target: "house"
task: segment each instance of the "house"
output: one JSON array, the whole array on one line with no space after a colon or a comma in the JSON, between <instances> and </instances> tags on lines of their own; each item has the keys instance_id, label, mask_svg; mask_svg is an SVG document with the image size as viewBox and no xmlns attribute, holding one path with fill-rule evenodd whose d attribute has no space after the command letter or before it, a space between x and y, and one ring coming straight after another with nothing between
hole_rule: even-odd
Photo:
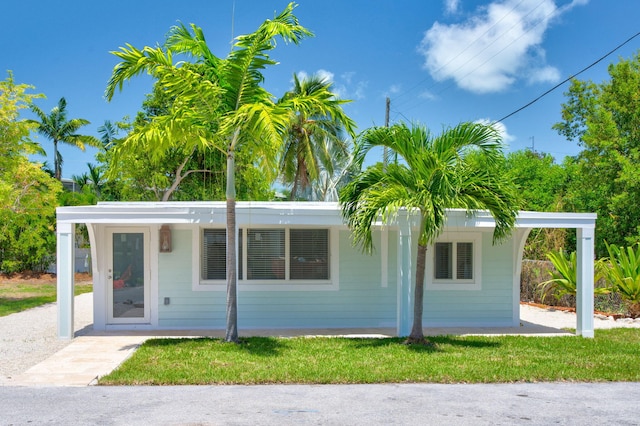
<instances>
[{"instance_id":1,"label":"house","mask_svg":"<svg viewBox=\"0 0 640 426\"><path fill-rule=\"evenodd\" d=\"M236 210L238 234L238 329L329 328L394 328L399 336L408 335L411 327L417 217L402 210L390 224L375 224L373 237L376 250L371 256L353 247L350 231L344 224L338 204L305 202L238 202ZM226 206L224 202L119 202L85 206L61 207L57 209L59 338L73 339L73 318L74 224L86 223L89 233L94 284L94 330L137 330L224 329L226 321ZM445 231L428 253L424 316L424 327L510 327L519 325L519 282L523 249L528 234L532 228L571 228L577 231L578 261L577 335L593 337L593 274L595 214L520 212L512 237L493 246L492 235L495 223L489 212L468 213L462 210L450 210Z\"/></svg>"}]
</instances>

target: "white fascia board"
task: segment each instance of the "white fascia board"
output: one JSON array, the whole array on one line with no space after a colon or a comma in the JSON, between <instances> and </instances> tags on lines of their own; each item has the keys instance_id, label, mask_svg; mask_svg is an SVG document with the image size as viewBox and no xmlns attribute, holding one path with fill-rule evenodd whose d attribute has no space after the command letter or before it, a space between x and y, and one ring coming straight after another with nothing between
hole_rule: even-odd
<instances>
[{"instance_id":1,"label":"white fascia board","mask_svg":"<svg viewBox=\"0 0 640 426\"><path fill-rule=\"evenodd\" d=\"M58 223L150 224L173 223L226 224L226 202L168 202L164 203L156 202L151 203L145 202L109 202L91 206L60 207L56 210ZM236 205L236 218L238 226L259 225L287 225L344 226L339 206L335 203L297 203L275 202L271 203L239 202Z\"/></svg>"},{"instance_id":2,"label":"white fascia board","mask_svg":"<svg viewBox=\"0 0 640 426\"><path fill-rule=\"evenodd\" d=\"M59 207L56 211L58 223L153 224L169 223L184 224L190 223L222 225L226 223L226 202L105 202L90 206ZM338 203L312 202L236 202L237 226L266 225L297 226L345 226ZM516 224L517 228L595 228L596 213L565 213L519 212ZM447 211L446 228L495 228L495 220L488 211L478 211L471 213L461 209L452 209ZM413 228L419 225L419 213L401 209L392 223L388 224L393 227L409 222ZM380 226L383 224L379 221L373 226Z\"/></svg>"},{"instance_id":3,"label":"white fascia board","mask_svg":"<svg viewBox=\"0 0 640 426\"><path fill-rule=\"evenodd\" d=\"M595 213L566 213L544 212L519 212L517 220L516 226L522 228L583 228L581 229L595 228L595 224L597 216Z\"/></svg>"}]
</instances>

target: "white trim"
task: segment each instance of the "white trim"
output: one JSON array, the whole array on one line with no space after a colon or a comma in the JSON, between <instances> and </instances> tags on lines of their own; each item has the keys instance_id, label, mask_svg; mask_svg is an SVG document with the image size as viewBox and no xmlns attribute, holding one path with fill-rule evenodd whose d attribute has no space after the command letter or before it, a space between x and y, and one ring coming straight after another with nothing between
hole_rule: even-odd
<instances>
[{"instance_id":1,"label":"white trim","mask_svg":"<svg viewBox=\"0 0 640 426\"><path fill-rule=\"evenodd\" d=\"M245 273L242 279L238 279L237 284L238 291L339 291L339 240L338 229L334 227L328 228L316 226L315 227L287 226L285 230L285 254L288 254L289 246L289 229L327 229L329 234L329 259L330 265L329 280L289 280L289 268L285 268L285 280L248 280ZM202 280L200 276L202 252L201 236L203 229L209 229L210 227L195 227L192 232L192 291L226 291L226 280ZM243 253L247 252L246 239L247 229L256 229L256 227L242 226L243 238ZM283 229L282 226L271 226L261 225L258 229ZM246 256L237 260L243 262L243 271L247 271ZM221 227L211 227L217 229Z\"/></svg>"},{"instance_id":2,"label":"white trim","mask_svg":"<svg viewBox=\"0 0 640 426\"><path fill-rule=\"evenodd\" d=\"M469 280L449 279L438 279L434 278L434 253L435 244L429 247L427 254L425 278L425 290L430 291L451 290L476 291L481 290L482 286L482 233L478 232L443 232L436 241L436 243L472 243L473 247L473 278Z\"/></svg>"},{"instance_id":3,"label":"white trim","mask_svg":"<svg viewBox=\"0 0 640 426\"><path fill-rule=\"evenodd\" d=\"M514 266L512 274L513 281L512 286L512 301L513 307L512 326L516 327L520 325L520 294L522 265L524 249L531 230L530 228L520 229L514 230L512 239L513 243L513 264Z\"/></svg>"}]
</instances>

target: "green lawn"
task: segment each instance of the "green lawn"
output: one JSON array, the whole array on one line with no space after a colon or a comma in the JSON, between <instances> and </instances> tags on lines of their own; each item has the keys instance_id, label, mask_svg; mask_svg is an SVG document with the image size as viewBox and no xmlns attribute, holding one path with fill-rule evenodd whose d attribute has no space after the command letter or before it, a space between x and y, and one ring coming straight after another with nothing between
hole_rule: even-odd
<instances>
[{"instance_id":1,"label":"green lawn","mask_svg":"<svg viewBox=\"0 0 640 426\"><path fill-rule=\"evenodd\" d=\"M0 317L19 312L56 301L56 283L44 283L24 281L25 282L0 282ZM75 288L75 295L90 292L92 291L92 283L76 283Z\"/></svg>"},{"instance_id":2,"label":"green lawn","mask_svg":"<svg viewBox=\"0 0 640 426\"><path fill-rule=\"evenodd\" d=\"M152 339L141 346L132 357L114 372L99 381L103 385L241 384L305 383L314 384L428 382L433 383L469 383L559 381L640 381L640 329L597 330L594 340L572 336L562 337L527 337L521 336L475 337L441 336L429 338L436 344L436 348L406 345L398 338L371 339L357 338L280 338L254 337L242 339L242 344L230 344L213 338L181 339Z\"/></svg>"}]
</instances>

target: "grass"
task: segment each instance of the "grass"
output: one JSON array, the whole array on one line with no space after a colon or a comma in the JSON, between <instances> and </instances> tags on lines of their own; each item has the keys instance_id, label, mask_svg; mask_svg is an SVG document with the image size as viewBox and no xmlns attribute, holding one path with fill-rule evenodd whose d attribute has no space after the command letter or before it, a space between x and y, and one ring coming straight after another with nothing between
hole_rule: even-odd
<instances>
[{"instance_id":1,"label":"grass","mask_svg":"<svg viewBox=\"0 0 640 426\"><path fill-rule=\"evenodd\" d=\"M595 338L502 336L490 337L468 336L440 336L429 338L436 344L435 348L403 344L403 339L395 338L374 339L356 338L284 338L254 337L242 339L241 344L230 344L214 338L181 339L152 339L142 345L131 358L113 372L99 381L103 385L303 384L390 383L410 382L453 383L535 382L542 381L640 381L640 365L637 360L640 349L640 329L596 330Z\"/></svg>"},{"instance_id":2,"label":"grass","mask_svg":"<svg viewBox=\"0 0 640 426\"><path fill-rule=\"evenodd\" d=\"M56 301L56 283L43 283L35 281L31 282L27 280L25 281L0 281L0 317L5 316ZM90 292L92 291L92 283L76 283L75 288L75 295Z\"/></svg>"}]
</instances>

